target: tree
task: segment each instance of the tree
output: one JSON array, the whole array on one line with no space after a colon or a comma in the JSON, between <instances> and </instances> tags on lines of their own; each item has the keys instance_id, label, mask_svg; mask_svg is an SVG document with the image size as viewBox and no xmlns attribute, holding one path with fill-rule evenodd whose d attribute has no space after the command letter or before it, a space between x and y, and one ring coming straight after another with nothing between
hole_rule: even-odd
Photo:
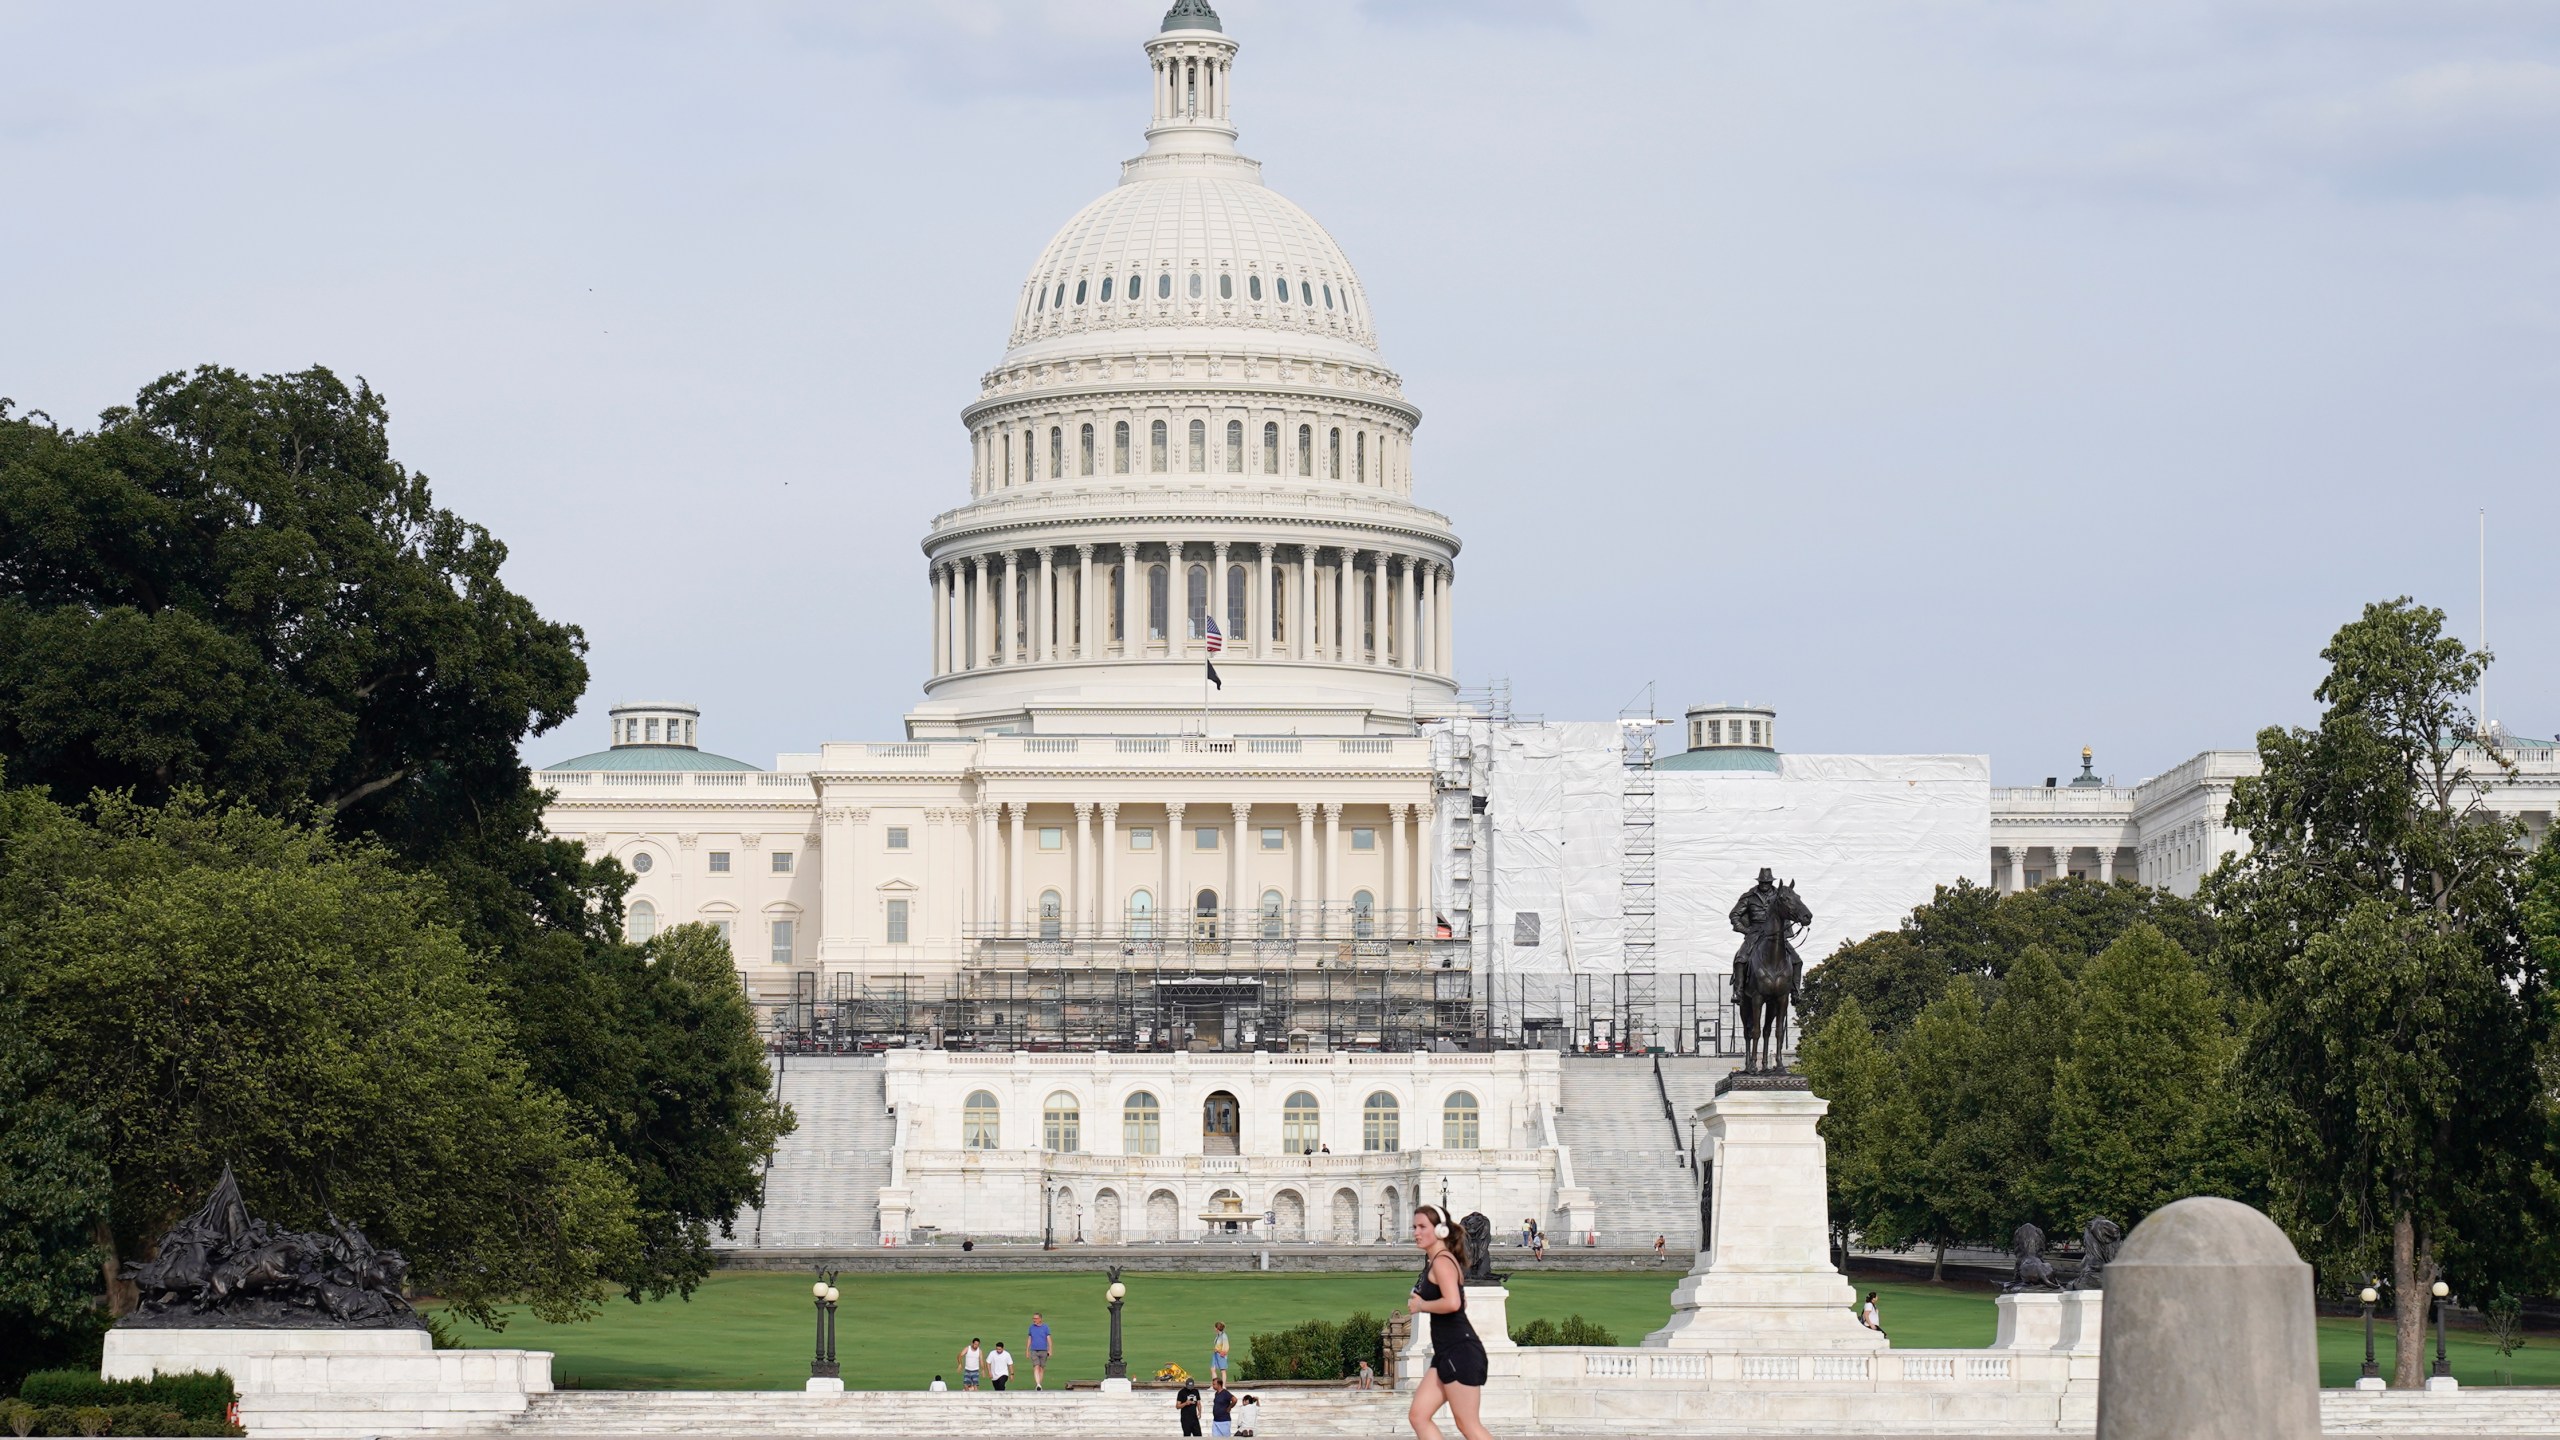
<instances>
[{"instance_id":1,"label":"tree","mask_svg":"<svg viewBox=\"0 0 2560 1440\"><path fill-rule=\"evenodd\" d=\"M1889 1193L1885 1165L1892 1154L1889 1138L1880 1128L1898 1078L1893 1056L1878 1042L1856 997L1846 997L1823 1024L1804 1038L1799 1051L1799 1071L1830 1107L1818 1127L1825 1142L1829 1225L1844 1263L1851 1235L1874 1237L1885 1227L1876 1218L1886 1210Z\"/></svg>"},{"instance_id":2,"label":"tree","mask_svg":"<svg viewBox=\"0 0 2560 1440\"><path fill-rule=\"evenodd\" d=\"M2109 885L2069 878L2005 896L1966 881L1940 887L1896 929L1845 944L1807 974L1805 985L1808 1029L1844 996L1857 995L1880 1035L1896 1040L1952 976L1967 976L1997 984L2005 979L2017 958L2041 946L2066 980L2135 923L2151 923L2194 954L2211 946L2212 922L2203 909L2190 899L2121 879Z\"/></svg>"},{"instance_id":3,"label":"tree","mask_svg":"<svg viewBox=\"0 0 2560 1440\"><path fill-rule=\"evenodd\" d=\"M2253 1199L2257 1186L2241 1145L2230 1087L2237 1043L2201 966L2154 927L2137 924L2081 972L2080 1015L2069 1054L2058 1064L2052 1081L2051 1140L2055 1171L2052 1218L2065 1228L2103 1213L2129 1230L2151 1210L2195 1193Z\"/></svg>"},{"instance_id":4,"label":"tree","mask_svg":"<svg viewBox=\"0 0 2560 1440\"><path fill-rule=\"evenodd\" d=\"M1941 1279L1947 1246L2001 1233L1997 1178L1984 1171L1979 1076L1983 1053L1982 1003L1972 984L1953 978L1918 1015L1896 1051L1898 1076L1887 1103L1879 1107L1877 1156L1883 1203L1878 1208L1879 1244L1926 1243L1935 1249L1931 1279Z\"/></svg>"},{"instance_id":5,"label":"tree","mask_svg":"<svg viewBox=\"0 0 2560 1440\"><path fill-rule=\"evenodd\" d=\"M777 1114L729 1095L739 1075L724 1058L709 1089L666 1067L706 1058L685 1017L694 1012L620 936L626 873L543 831L544 796L519 758L519 745L568 717L587 681L581 632L545 618L501 580L507 549L486 531L435 505L428 483L392 458L384 397L322 369L260 377L209 366L160 378L86 434L0 406L0 754L17 778L72 806L103 789L152 806L191 786L284 818L322 817L338 836L370 838L442 882L431 891L508 1015L513 1041L533 1080L570 1098L576 1122L619 1152L637 1192L647 1243L621 1251L619 1279L633 1295L688 1292L708 1269L707 1232L754 1199Z\"/></svg>"},{"instance_id":6,"label":"tree","mask_svg":"<svg viewBox=\"0 0 2560 1440\"><path fill-rule=\"evenodd\" d=\"M2489 660L2442 633L2442 614L2404 599L2370 605L2321 652L2331 668L2314 695L2326 706L2316 729L2265 729L2257 740L2262 774L2237 783L2229 815L2252 845L2209 878L2206 894L2221 914L2217 961L2246 1002L2240 1072L2253 1126L2264 1138L2278 1216L2316 1254L2352 1253L2388 1234L2399 1354L2394 1386L2418 1386L2428 1289L2450 1264L2511 1239L2538 1197L2529 1172L2547 1131L2535 1063L2548 1032L2544 969L2523 939L2518 910L2519 830L2482 804L2511 762L2478 740L2466 702Z\"/></svg>"},{"instance_id":7,"label":"tree","mask_svg":"<svg viewBox=\"0 0 2560 1440\"><path fill-rule=\"evenodd\" d=\"M47 1086L57 1067L29 1035L19 1005L0 999L0 1358L0 1390L11 1390L26 1369L86 1358L103 1321L96 1304L100 1267L96 1239L105 1222L110 1191L100 1116L57 1097Z\"/></svg>"},{"instance_id":8,"label":"tree","mask_svg":"<svg viewBox=\"0 0 2560 1440\"><path fill-rule=\"evenodd\" d=\"M1985 1013L1976 1064L1965 1080L1972 1110L1966 1162L1989 1189L1988 1210L1995 1236L2029 1220L2056 1234L2064 1230L2067 1214L2056 1202L2053 1099L2056 1070L2073 1051L2081 999L2049 948L2030 944L2009 967L1998 996Z\"/></svg>"},{"instance_id":9,"label":"tree","mask_svg":"<svg viewBox=\"0 0 2560 1440\"><path fill-rule=\"evenodd\" d=\"M266 1218L307 1229L332 1210L409 1255L417 1281L485 1324L500 1304L523 1301L546 1319L588 1314L635 1249L632 1190L622 1162L583 1131L560 1096L531 1080L430 879L402 869L381 847L180 793L164 808L105 797L85 816L20 790L0 812L0 992L21 1007L28 1038L54 1062L40 1093L62 1113L97 1117L95 1148L109 1179L104 1231L86 1252L120 1311L134 1298L121 1273L232 1164Z\"/></svg>"}]
</instances>

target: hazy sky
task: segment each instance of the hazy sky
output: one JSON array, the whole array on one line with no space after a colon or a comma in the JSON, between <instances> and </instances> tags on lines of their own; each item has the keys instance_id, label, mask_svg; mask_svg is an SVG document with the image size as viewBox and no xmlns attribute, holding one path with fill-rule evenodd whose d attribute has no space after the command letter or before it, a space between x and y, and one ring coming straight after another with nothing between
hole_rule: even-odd
<instances>
[{"instance_id":1,"label":"hazy sky","mask_svg":"<svg viewBox=\"0 0 2560 1440\"><path fill-rule=\"evenodd\" d=\"M2092 3L1332 3L1220 0L1239 57L1235 114L1269 181L1329 225L1363 275L1391 363L1422 410L1416 497L1459 525L1458 663L1469 686L1507 676L1522 712L1600 719L1655 682L1663 710L1724 698L1774 702L1795 750L1988 752L2003 782L2063 773L2083 742L2125 781L2311 713L2319 647L2365 600L2413 593L2475 633L2475 523L2490 510L2490 712L2529 735L2560 725L2560 6L2540 0L2126 0ZM610 701L665 696L704 705L708 747L758 762L829 739L894 737L928 664L922 532L967 493L961 408L1000 353L1019 285L1046 238L1139 150L1157 0L978 4L0 5L0 394L83 425L162 371L209 361L262 372L322 363L388 394L398 455L512 547L511 583L589 635L594 680L579 718L527 747L537 764L601 745Z\"/></svg>"}]
</instances>

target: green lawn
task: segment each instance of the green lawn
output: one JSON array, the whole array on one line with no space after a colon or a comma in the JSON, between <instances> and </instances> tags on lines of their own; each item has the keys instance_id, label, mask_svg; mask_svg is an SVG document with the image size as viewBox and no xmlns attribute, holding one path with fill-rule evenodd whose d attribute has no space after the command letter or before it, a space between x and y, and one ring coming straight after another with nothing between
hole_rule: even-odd
<instances>
[{"instance_id":1,"label":"green lawn","mask_svg":"<svg viewBox=\"0 0 2560 1440\"><path fill-rule=\"evenodd\" d=\"M457 1323L463 1343L554 1350L559 1382L591 1388L796 1389L806 1377L813 1328L807 1278L790 1274L719 1271L688 1302L612 1303L592 1323L553 1327L519 1315L500 1334ZM1101 1275L859 1275L840 1281L839 1352L849 1387L922 1388L937 1372L956 1382L954 1356L972 1335L1020 1352L1030 1311L1043 1309L1056 1334L1056 1379L1098 1379L1108 1344ZM1170 1360L1205 1375L1212 1321L1224 1319L1234 1334L1239 1364L1252 1334L1316 1318L1335 1320L1361 1307L1385 1317L1398 1311L1411 1282L1402 1274L1129 1274L1124 1341L1132 1375L1143 1377ZM1513 1321L1580 1313L1631 1345L1666 1319L1676 1269L1652 1273L1514 1273L1511 1283ZM1993 1339L1995 1313L1989 1288L1860 1279L1858 1293L1875 1290L1886 1327L1897 1347L1978 1348ZM2504 1360L2476 1335L2454 1332L2449 1347L2453 1368L2465 1384L2560 1384L2560 1338L2537 1336L2530 1347ZM2356 1320L2321 1321L2322 1383L2351 1384L2362 1358L2362 1329ZM2386 1374L2392 1358L2386 1329L2377 1340Z\"/></svg>"}]
</instances>

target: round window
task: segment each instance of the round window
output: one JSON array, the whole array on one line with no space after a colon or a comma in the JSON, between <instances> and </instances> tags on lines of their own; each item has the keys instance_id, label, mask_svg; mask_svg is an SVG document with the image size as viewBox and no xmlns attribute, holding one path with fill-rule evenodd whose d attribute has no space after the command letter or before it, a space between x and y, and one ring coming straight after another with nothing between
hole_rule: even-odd
<instances>
[{"instance_id":1,"label":"round window","mask_svg":"<svg viewBox=\"0 0 2560 1440\"><path fill-rule=\"evenodd\" d=\"M648 874L653 867L653 858L648 852L642 852L635 855L632 860L632 870L638 874Z\"/></svg>"}]
</instances>

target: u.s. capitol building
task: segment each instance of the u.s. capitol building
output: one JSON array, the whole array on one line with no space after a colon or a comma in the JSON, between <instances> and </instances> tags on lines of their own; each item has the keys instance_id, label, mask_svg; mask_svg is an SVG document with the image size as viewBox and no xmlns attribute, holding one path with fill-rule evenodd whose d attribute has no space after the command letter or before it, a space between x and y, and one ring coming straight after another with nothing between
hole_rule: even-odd
<instances>
[{"instance_id":1,"label":"u.s. capitol building","mask_svg":"<svg viewBox=\"0 0 2560 1440\"><path fill-rule=\"evenodd\" d=\"M1684 1163L1677 1126L1623 1136L1594 1113L1647 1098L1555 1051L1731 1052L1726 907L1764 864L1797 881L1818 915L1807 957L1891 924L1943 882L2025 886L2062 873L2191 885L2230 844L2215 802L2248 757L2210 751L2147 790L2097 781L1995 791L1983 755L1827 756L1784 752L1768 706L1700 705L1673 731L1631 723L1539 724L1458 690L1458 539L1414 442L1421 415L1382 352L1373 300L1335 240L1236 148L1235 43L1204 0L1180 0L1148 41L1146 149L1046 244L1021 286L1005 351L965 407L967 496L923 537L930 672L899 739L829 742L763 769L703 750L702 713L683 703L616 706L606 749L545 768L549 827L632 870L632 934L698 921L724 931L762 1017L797 1046L891 1054L789 1072L805 1127L777 1163L765 1244L857 1243L927 1225L993 1234L1053 1230L1130 1241L1268 1224L1287 1240L1393 1235L1397 1202L1424 1196L1571 1231L1681 1229L1680 1186L1627 1188L1627 1166Z\"/></svg>"}]
</instances>

